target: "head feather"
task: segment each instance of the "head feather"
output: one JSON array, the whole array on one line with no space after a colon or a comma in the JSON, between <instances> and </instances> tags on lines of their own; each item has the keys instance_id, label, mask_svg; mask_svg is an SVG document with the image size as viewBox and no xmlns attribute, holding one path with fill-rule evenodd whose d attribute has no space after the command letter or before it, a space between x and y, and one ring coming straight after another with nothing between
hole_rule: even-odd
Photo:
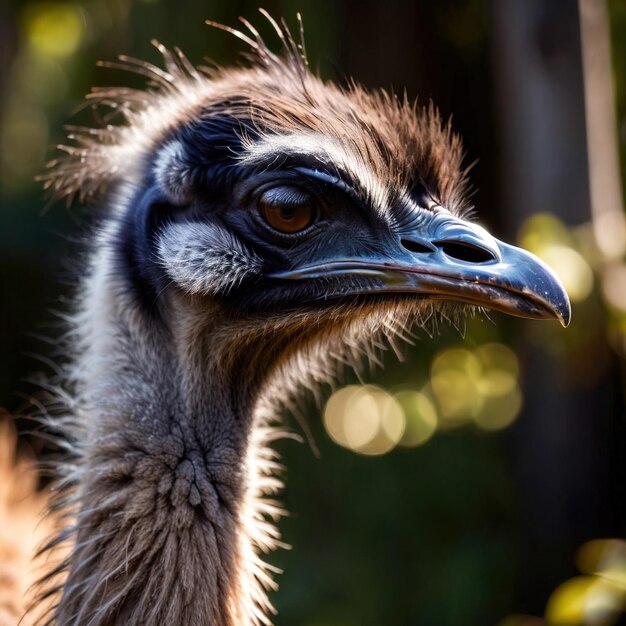
<instances>
[{"instance_id":1,"label":"head feather","mask_svg":"<svg viewBox=\"0 0 626 626\"><path fill-rule=\"evenodd\" d=\"M248 46L244 64L234 68L193 66L176 47L173 52L155 42L163 58L165 69L123 55L118 62L103 64L137 73L149 80L146 89L114 88L96 88L86 98L95 105L112 108L119 113L121 123L100 128L73 128L68 137L73 144L58 147L65 154L50 162L43 178L46 187L58 197L92 200L126 183L135 184L142 179L155 151L181 129L215 116L226 116L243 120L257 131L257 139L271 140L291 134L314 135L342 148L354 167L367 173L377 188L385 190L386 201L393 202L397 193L401 197L420 189L456 215L467 211L467 171L463 166L464 153L459 137L453 133L449 122L444 124L434 106L420 107L408 100L382 90L369 92L352 80L345 89L326 82L310 71L303 41L296 43L286 25L280 25L262 10L283 44L280 54L272 52L259 33L248 21L242 20L248 33L215 23L208 23L236 36Z\"/></svg>"}]
</instances>

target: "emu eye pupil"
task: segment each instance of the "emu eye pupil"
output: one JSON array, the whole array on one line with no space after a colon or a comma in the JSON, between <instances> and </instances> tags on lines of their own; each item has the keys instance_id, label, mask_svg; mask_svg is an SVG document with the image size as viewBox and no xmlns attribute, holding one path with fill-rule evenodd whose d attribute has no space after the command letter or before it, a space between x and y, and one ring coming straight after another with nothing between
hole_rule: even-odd
<instances>
[{"instance_id":1,"label":"emu eye pupil","mask_svg":"<svg viewBox=\"0 0 626 626\"><path fill-rule=\"evenodd\" d=\"M284 206L280 208L280 214L281 218L287 221L290 221L294 219L296 215L296 212L295 207L286 207Z\"/></svg>"},{"instance_id":2,"label":"emu eye pupil","mask_svg":"<svg viewBox=\"0 0 626 626\"><path fill-rule=\"evenodd\" d=\"M276 231L286 234L293 234L302 231L312 224L316 216L315 207L313 201L304 198L295 202L281 202L276 199L265 197L270 194L265 194L258 200L258 210L265 222Z\"/></svg>"}]
</instances>

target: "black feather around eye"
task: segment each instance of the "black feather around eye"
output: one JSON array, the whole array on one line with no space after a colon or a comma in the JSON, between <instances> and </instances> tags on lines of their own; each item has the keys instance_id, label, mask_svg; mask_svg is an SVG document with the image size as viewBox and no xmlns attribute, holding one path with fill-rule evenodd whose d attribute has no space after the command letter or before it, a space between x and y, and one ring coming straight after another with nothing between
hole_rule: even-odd
<instances>
[{"instance_id":1,"label":"black feather around eye","mask_svg":"<svg viewBox=\"0 0 626 626\"><path fill-rule=\"evenodd\" d=\"M203 196L226 184L231 177L237 174L238 160L236 156L241 150L243 133L249 139L256 136L251 124L246 119L237 119L217 114L200 120L178 130L174 138L164 143L158 151L153 163L152 172L162 192L174 206L183 206L190 203L198 194Z\"/></svg>"}]
</instances>

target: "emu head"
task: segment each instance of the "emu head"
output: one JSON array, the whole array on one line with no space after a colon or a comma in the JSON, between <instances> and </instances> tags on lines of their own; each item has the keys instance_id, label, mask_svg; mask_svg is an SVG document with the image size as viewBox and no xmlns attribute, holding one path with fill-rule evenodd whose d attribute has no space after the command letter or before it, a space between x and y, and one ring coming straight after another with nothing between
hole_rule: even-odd
<instances>
[{"instance_id":1,"label":"emu head","mask_svg":"<svg viewBox=\"0 0 626 626\"><path fill-rule=\"evenodd\" d=\"M81 131L68 160L55 162L49 182L62 193L79 192L86 196L117 188L120 219L118 257L144 307L157 309L165 294L175 292L179 305L221 316L235 333L275 338L278 330L288 341L326 337L374 337L379 330L387 334L414 321L425 322L433 313L485 307L529 318L556 318L566 326L570 316L568 297L551 271L531 254L497 240L470 219L467 177L460 140L432 107L424 109L383 91L369 92L354 83L345 89L323 81L309 70L303 48L268 16L284 45L282 55L271 53L252 26L244 21L251 34L229 30L251 46L253 65L236 69L193 68L177 50L174 55L161 47L168 72L127 58L122 61L149 76L154 86L150 91L97 90L91 97L113 106L123 113L127 124L98 131Z\"/></svg>"}]
</instances>

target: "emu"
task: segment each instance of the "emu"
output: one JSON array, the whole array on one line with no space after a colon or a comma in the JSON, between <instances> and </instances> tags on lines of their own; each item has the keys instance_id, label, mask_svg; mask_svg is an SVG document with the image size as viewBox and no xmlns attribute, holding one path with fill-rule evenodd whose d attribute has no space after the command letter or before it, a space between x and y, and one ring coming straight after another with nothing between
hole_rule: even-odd
<instances>
[{"instance_id":1,"label":"emu","mask_svg":"<svg viewBox=\"0 0 626 626\"><path fill-rule=\"evenodd\" d=\"M273 609L266 593L275 588L272 569L260 557L281 544L274 522L282 510L272 498L281 487L272 442L283 435L276 413L294 402L301 387L313 389L331 378L338 363L356 364L388 342L393 345L412 326L486 307L523 317L570 322L570 303L556 276L533 255L498 240L469 219L468 178L460 140L432 106L424 109L384 91L369 92L354 82L344 89L323 80L309 70L303 41L263 12L283 44L276 55L247 20L242 31L219 25L249 46L248 63L234 69L193 67L181 52L160 47L166 69L122 56L120 65L148 77L147 89L110 88L95 90L87 97L120 113L122 123L95 129L74 128L64 155L52 162L44 178L56 197L77 198L100 208L70 322L71 361L65 380L73 417L61 420L71 452L51 510L62 513L63 527L47 548L69 541L69 556L42 579L38 602L57 597L44 623L101 626L115 624L222 626L269 626Z\"/></svg>"}]
</instances>

